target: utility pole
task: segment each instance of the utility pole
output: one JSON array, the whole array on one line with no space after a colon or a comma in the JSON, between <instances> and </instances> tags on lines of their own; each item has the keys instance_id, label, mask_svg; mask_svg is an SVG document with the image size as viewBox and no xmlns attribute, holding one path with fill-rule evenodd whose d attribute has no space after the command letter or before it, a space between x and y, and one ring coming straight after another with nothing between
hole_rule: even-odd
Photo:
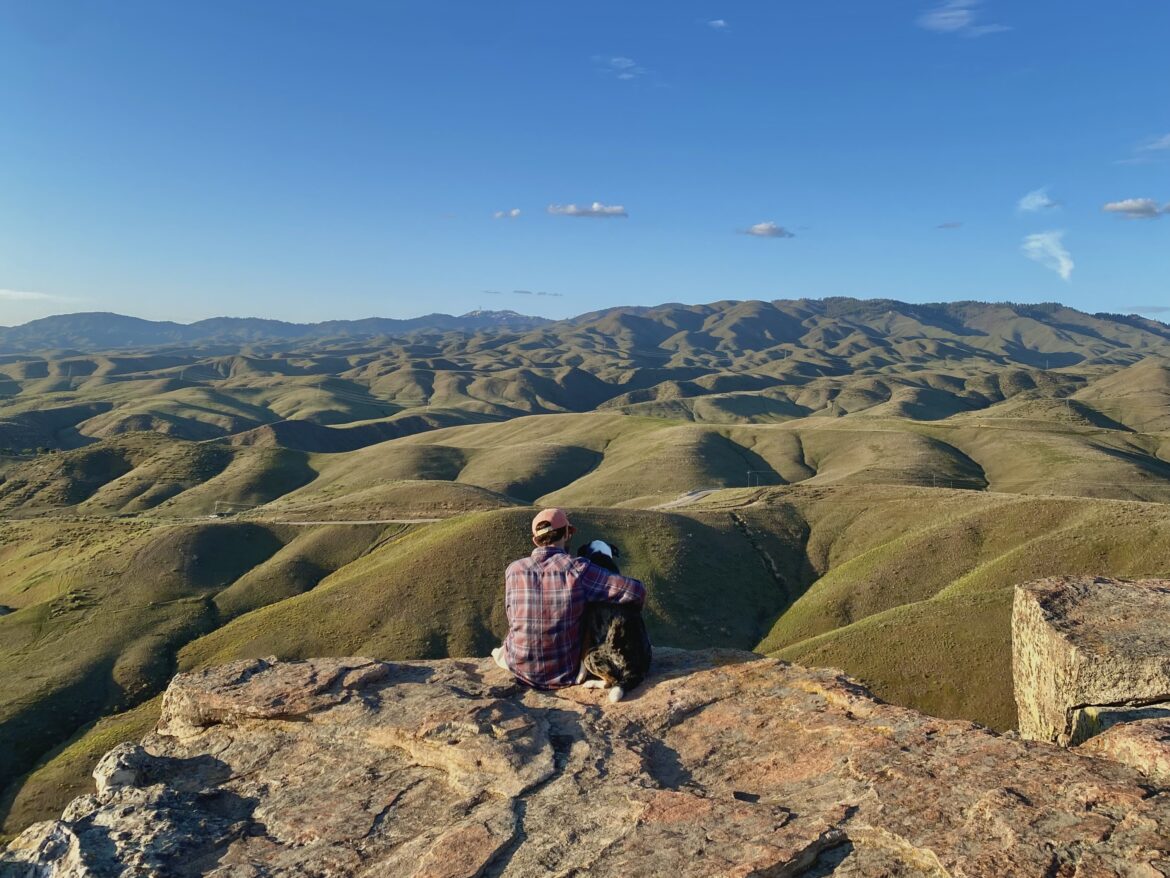
<instances>
[{"instance_id":1,"label":"utility pole","mask_svg":"<svg viewBox=\"0 0 1170 878\"><path fill-rule=\"evenodd\" d=\"M763 486L760 474L775 476L776 474L771 470L756 470L752 469L747 471L748 483L748 487L761 487ZM783 484L783 479L775 484Z\"/></svg>"}]
</instances>

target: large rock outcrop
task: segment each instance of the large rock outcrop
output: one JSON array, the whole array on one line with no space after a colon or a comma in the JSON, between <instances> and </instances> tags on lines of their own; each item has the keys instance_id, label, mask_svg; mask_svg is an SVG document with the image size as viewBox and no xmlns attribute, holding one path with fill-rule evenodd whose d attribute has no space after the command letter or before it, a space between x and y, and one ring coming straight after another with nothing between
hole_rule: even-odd
<instances>
[{"instance_id":1,"label":"large rock outcrop","mask_svg":"<svg viewBox=\"0 0 1170 878\"><path fill-rule=\"evenodd\" d=\"M1074 746L1118 723L1170 717L1170 580L1122 580L1093 577L1058 577L1027 583L1016 588L1012 621L1014 690L1018 709L1020 734L1026 738Z\"/></svg>"},{"instance_id":2,"label":"large rock outcrop","mask_svg":"<svg viewBox=\"0 0 1170 878\"><path fill-rule=\"evenodd\" d=\"M403 876L417 878L572 875L771 876L1154 876L1170 874L1170 794L1119 763L880 703L847 677L741 653L657 651L653 678L625 701L612 706L597 691L575 688L548 694L520 688L489 660L387 663L363 659L242 662L176 677L166 695L161 725L139 745L120 745L97 769L98 793L74 800L61 819L29 828L0 857L3 878L107 876Z\"/></svg>"}]
</instances>

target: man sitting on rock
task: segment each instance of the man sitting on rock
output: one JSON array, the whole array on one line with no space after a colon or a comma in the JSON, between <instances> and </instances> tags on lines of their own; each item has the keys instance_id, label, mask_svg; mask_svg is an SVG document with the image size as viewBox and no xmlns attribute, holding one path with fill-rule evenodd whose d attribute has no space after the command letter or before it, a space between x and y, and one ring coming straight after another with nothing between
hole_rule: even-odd
<instances>
[{"instance_id":1,"label":"man sitting on rock","mask_svg":"<svg viewBox=\"0 0 1170 878\"><path fill-rule=\"evenodd\" d=\"M492 655L499 666L510 671L522 682L535 688L552 689L576 684L581 657L581 618L587 604L595 602L643 604L645 597L643 582L608 571L586 559L572 556L567 547L575 531L563 509L553 508L541 511L532 521L532 539L536 547L530 556L513 562L506 570L505 602L509 631L503 645L493 650Z\"/></svg>"}]
</instances>

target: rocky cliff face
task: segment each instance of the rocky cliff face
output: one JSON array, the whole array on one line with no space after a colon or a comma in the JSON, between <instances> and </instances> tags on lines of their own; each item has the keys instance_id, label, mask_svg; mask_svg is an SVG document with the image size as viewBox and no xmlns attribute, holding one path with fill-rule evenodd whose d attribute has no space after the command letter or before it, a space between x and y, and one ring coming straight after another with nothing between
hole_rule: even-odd
<instances>
[{"instance_id":1,"label":"rocky cliff face","mask_svg":"<svg viewBox=\"0 0 1170 878\"><path fill-rule=\"evenodd\" d=\"M31 827L0 858L3 878L110 876L412 876L416 878L571 875L612 876L1153 876L1170 874L1170 797L1164 785L1114 761L999 735L968 723L939 720L878 702L856 683L831 671L806 669L741 653L658 651L652 680L625 701L612 706L597 691L575 688L551 694L522 689L488 660L388 663L360 659L289 662L248 661L177 677L168 690L160 728L139 745L121 745L97 768L98 792L72 802L60 820Z\"/></svg>"}]
</instances>

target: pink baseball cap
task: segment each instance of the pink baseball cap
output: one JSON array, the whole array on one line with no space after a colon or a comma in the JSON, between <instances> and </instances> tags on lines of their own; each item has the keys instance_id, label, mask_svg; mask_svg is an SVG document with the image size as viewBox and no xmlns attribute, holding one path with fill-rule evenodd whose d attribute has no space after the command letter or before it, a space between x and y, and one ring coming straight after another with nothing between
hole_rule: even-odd
<instances>
[{"instance_id":1,"label":"pink baseball cap","mask_svg":"<svg viewBox=\"0 0 1170 878\"><path fill-rule=\"evenodd\" d=\"M572 526L564 510L559 508L550 508L537 513L532 522L532 531L533 535L549 530L555 530Z\"/></svg>"}]
</instances>

